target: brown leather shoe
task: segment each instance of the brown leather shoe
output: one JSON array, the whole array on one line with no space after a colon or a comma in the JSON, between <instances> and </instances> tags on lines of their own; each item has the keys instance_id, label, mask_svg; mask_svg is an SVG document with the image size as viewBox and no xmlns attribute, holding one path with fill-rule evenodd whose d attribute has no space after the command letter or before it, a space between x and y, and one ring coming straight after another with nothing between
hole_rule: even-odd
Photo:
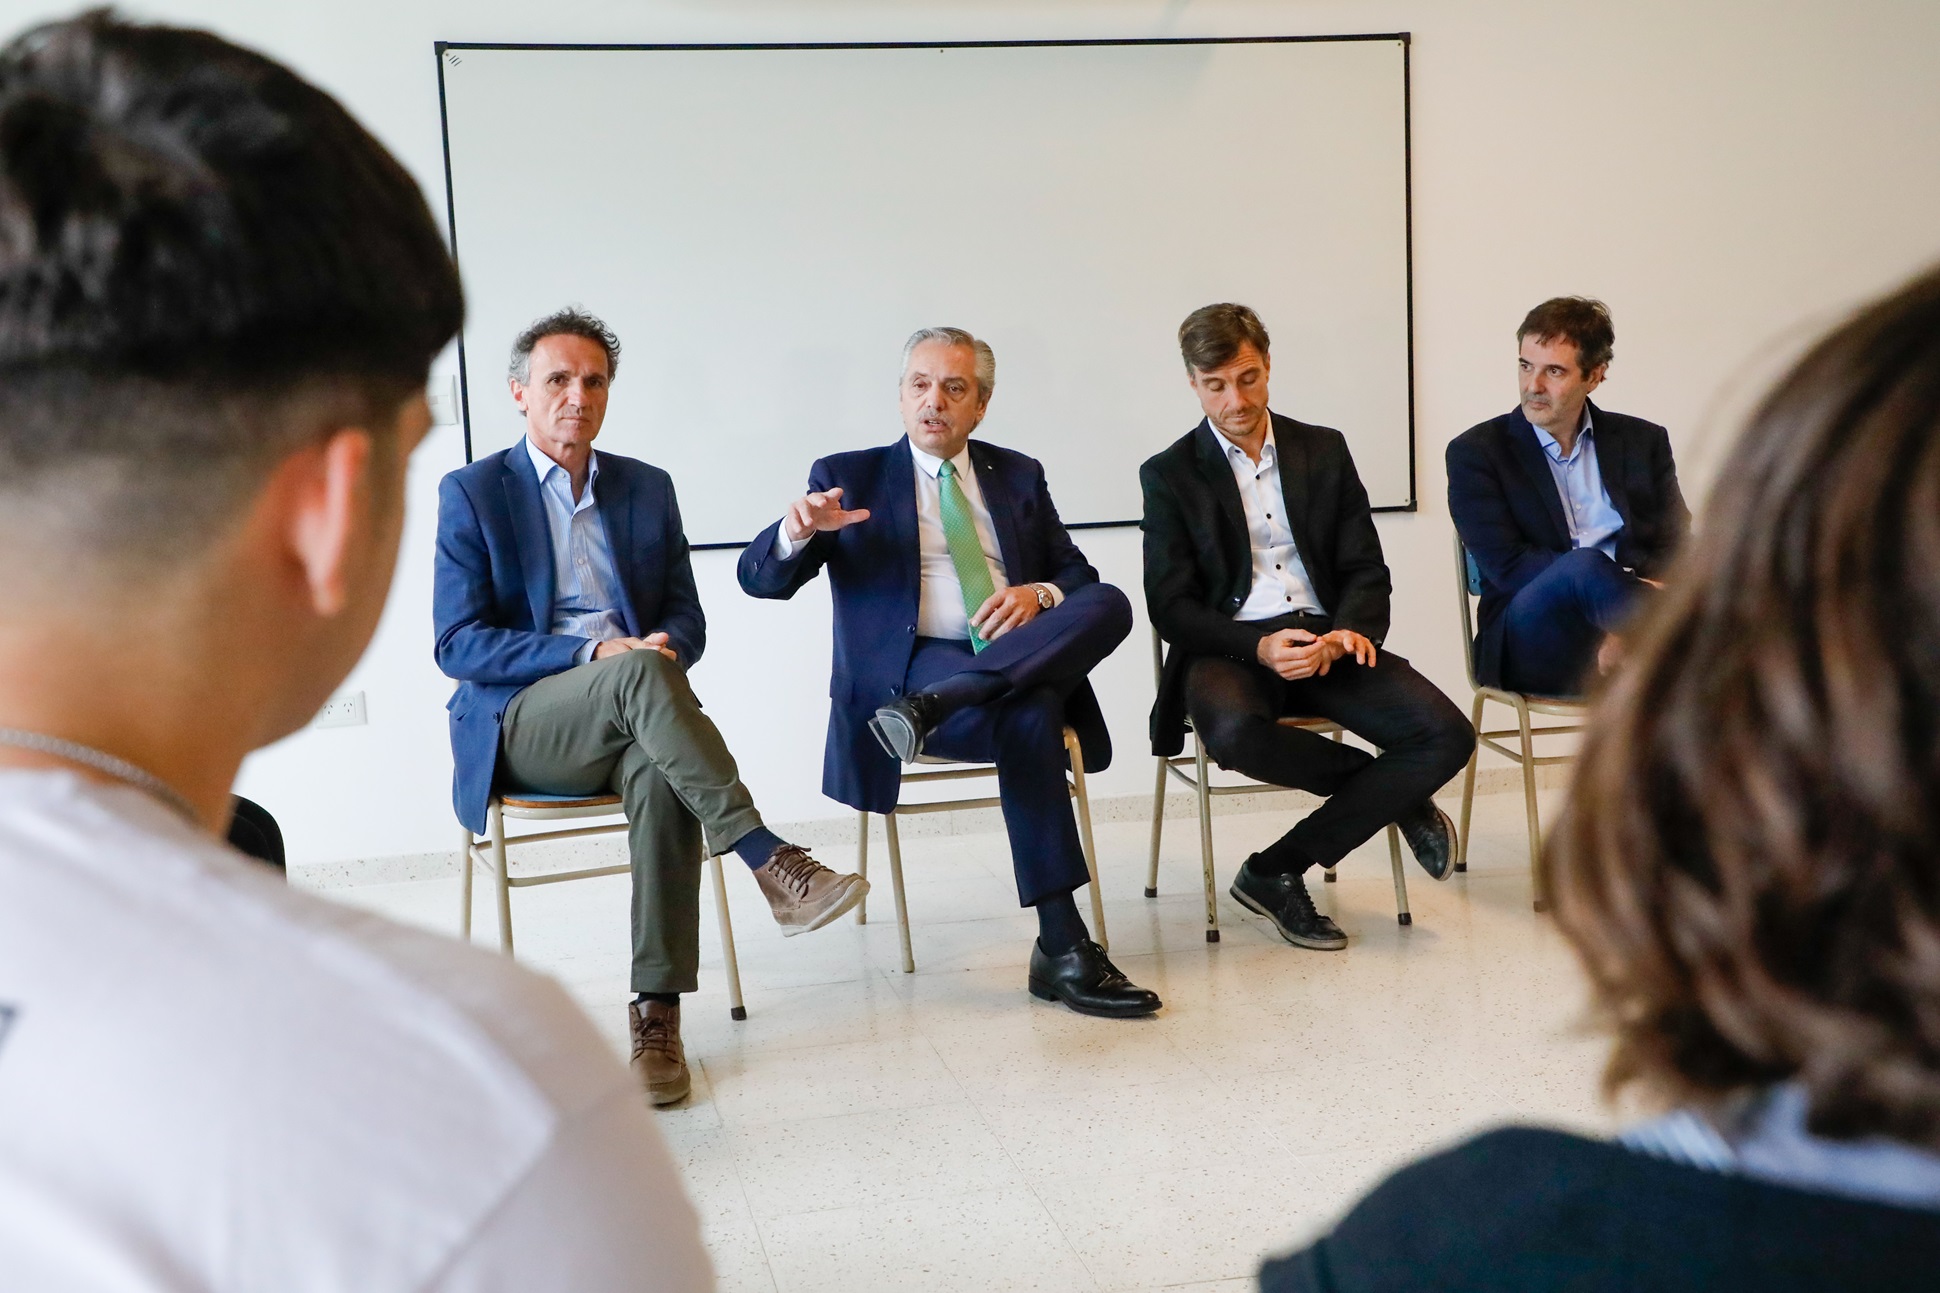
<instances>
[{"instance_id":1,"label":"brown leather shoe","mask_svg":"<svg viewBox=\"0 0 1940 1293\"><path fill-rule=\"evenodd\" d=\"M654 1106L673 1105L687 1097L691 1088L691 1079L679 1033L680 1005L648 1001L629 1003L628 1010L632 1044L631 1067Z\"/></svg>"},{"instance_id":2,"label":"brown leather shoe","mask_svg":"<svg viewBox=\"0 0 1940 1293\"><path fill-rule=\"evenodd\" d=\"M859 875L833 872L815 861L802 847L784 843L753 873L786 937L823 927L854 907L869 891L869 882Z\"/></svg>"}]
</instances>

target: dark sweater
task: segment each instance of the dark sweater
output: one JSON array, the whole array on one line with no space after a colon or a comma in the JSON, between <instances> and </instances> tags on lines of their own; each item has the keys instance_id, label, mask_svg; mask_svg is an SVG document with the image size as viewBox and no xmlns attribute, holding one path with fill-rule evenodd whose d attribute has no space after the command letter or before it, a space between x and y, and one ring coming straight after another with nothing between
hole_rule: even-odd
<instances>
[{"instance_id":1,"label":"dark sweater","mask_svg":"<svg viewBox=\"0 0 1940 1293\"><path fill-rule=\"evenodd\" d=\"M1358 1204L1333 1231L1303 1252L1265 1264L1259 1281L1263 1293L1367 1293L1374 1290L1624 1290L1787 1291L1940 1289L1940 1215L1785 1187L1665 1161L1626 1148L1554 1131L1514 1128L1495 1131L1399 1171Z\"/></svg>"}]
</instances>

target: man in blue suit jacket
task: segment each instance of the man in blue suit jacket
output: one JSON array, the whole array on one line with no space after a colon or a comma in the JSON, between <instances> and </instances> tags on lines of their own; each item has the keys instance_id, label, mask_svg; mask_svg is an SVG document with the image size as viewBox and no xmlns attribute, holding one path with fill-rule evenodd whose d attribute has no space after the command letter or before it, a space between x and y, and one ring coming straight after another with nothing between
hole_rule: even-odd
<instances>
[{"instance_id":1,"label":"man in blue suit jacket","mask_svg":"<svg viewBox=\"0 0 1940 1293\"><path fill-rule=\"evenodd\" d=\"M1151 1014L1161 1005L1155 994L1130 984L1089 937L1072 894L1089 879L1065 785L1062 731L1067 722L1078 732L1087 771L1106 767L1110 752L1105 726L1085 675L1130 633L1130 603L1117 588L1101 583L1062 525L1036 460L968 438L985 414L995 382L990 347L959 328L930 328L917 332L905 346L901 405L907 436L890 446L831 456L812 465L808 494L746 548L738 568L743 589L757 597L788 598L827 567L833 587L835 645L823 792L857 809L888 814L899 802L900 768L925 751L947 758L995 763L1021 903L1038 911L1040 930L1027 977L1031 992L1085 1013L1116 1017Z\"/></svg>"},{"instance_id":2,"label":"man in blue suit jacket","mask_svg":"<svg viewBox=\"0 0 1940 1293\"><path fill-rule=\"evenodd\" d=\"M688 685L685 672L705 646L705 627L671 479L658 467L593 450L618 358L618 342L600 320L570 309L536 322L513 345L511 391L528 422L521 443L451 473L441 483L434 599L438 665L460 683L449 705L456 811L472 832L483 831L494 787L571 795L620 794L627 812L634 885L631 1027L636 1071L655 1103L672 1103L687 1094L689 1079L679 1038L678 995L696 988L702 835L714 852L731 849L750 865L786 934L819 928L855 905L867 891L866 880L830 871L765 829L727 748Z\"/></svg>"},{"instance_id":3,"label":"man in blue suit jacket","mask_svg":"<svg viewBox=\"0 0 1940 1293\"><path fill-rule=\"evenodd\" d=\"M1588 400L1606 375L1615 342L1611 320L1604 304L1576 296L1550 299L1530 312L1518 330L1520 403L1518 409L1472 428L1449 444L1446 454L1450 514L1482 577L1475 656L1476 676L1483 684L1531 694L1578 695L1593 668L1614 662L1622 628L1663 573L1689 530L1690 515L1680 490L1666 429L1642 419L1606 412Z\"/></svg>"}]
</instances>

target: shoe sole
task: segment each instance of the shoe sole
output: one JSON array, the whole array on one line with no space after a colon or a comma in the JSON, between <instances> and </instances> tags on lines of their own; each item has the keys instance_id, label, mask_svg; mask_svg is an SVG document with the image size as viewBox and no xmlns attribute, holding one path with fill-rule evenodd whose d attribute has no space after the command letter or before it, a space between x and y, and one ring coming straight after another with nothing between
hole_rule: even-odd
<instances>
[{"instance_id":1,"label":"shoe sole","mask_svg":"<svg viewBox=\"0 0 1940 1293\"><path fill-rule=\"evenodd\" d=\"M691 1072L684 1069L677 1082L657 1086L650 1084L642 1084L649 1101L654 1107L662 1107L678 1103L688 1097L691 1092Z\"/></svg>"},{"instance_id":2,"label":"shoe sole","mask_svg":"<svg viewBox=\"0 0 1940 1293\"><path fill-rule=\"evenodd\" d=\"M868 727L884 750L903 764L914 764L921 753L921 742L917 739L914 729L898 718L893 720L894 731L879 715L868 720Z\"/></svg>"},{"instance_id":3,"label":"shoe sole","mask_svg":"<svg viewBox=\"0 0 1940 1293\"><path fill-rule=\"evenodd\" d=\"M854 909L870 891L870 884L864 877L853 876L853 882L839 900L820 913L810 923L782 927L783 937L792 937L822 928Z\"/></svg>"},{"instance_id":4,"label":"shoe sole","mask_svg":"<svg viewBox=\"0 0 1940 1293\"><path fill-rule=\"evenodd\" d=\"M1096 1008L1081 1006L1060 996L1041 980L1033 977L1028 980L1029 993L1037 999L1062 1004L1076 1013L1095 1017L1112 1018L1133 1018L1149 1016L1162 1008L1162 1004L1152 1007Z\"/></svg>"},{"instance_id":5,"label":"shoe sole","mask_svg":"<svg viewBox=\"0 0 1940 1293\"><path fill-rule=\"evenodd\" d=\"M1293 945L1311 950L1343 950L1347 945L1347 938L1343 934L1338 940L1314 938L1289 931L1276 915L1234 885L1228 890L1232 897L1249 910L1268 919L1285 940Z\"/></svg>"}]
</instances>

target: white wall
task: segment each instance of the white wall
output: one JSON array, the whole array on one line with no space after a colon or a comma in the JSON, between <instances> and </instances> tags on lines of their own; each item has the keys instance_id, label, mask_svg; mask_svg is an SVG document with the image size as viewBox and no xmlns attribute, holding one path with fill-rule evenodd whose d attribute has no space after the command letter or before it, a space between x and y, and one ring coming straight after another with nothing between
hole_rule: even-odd
<instances>
[{"instance_id":1,"label":"white wall","mask_svg":"<svg viewBox=\"0 0 1940 1293\"><path fill-rule=\"evenodd\" d=\"M1464 700L1440 450L1450 436L1513 403L1513 327L1530 304L1559 292L1593 293L1612 304L1619 340L1605 404L1669 424L1694 498L1710 478L1731 422L1761 378L1812 329L1940 254L1940 172L1929 155L1940 130L1940 7L1923 0L1710 0L1388 2L938 3L879 0L748 0L730 7L691 0L557 0L543 7L492 0L173 1L129 6L137 14L207 25L284 59L343 98L422 180L443 213L433 39L526 41L853 40L1412 32L1419 513L1379 518L1396 585L1392 646ZM435 478L462 459L455 429L445 429L420 452L394 602L351 685L369 692L369 727L305 732L251 759L240 786L280 816L298 862L380 856L449 847L448 762L441 705L449 689L430 663L429 581ZM733 584L733 553L701 553L695 561L714 643L694 679L771 820L835 816L818 788L828 657L827 594L815 589L788 605L752 602ZM1133 794L1151 786L1141 738L1152 687L1143 625L1096 677L1121 757L1093 793ZM1080 535L1105 577L1131 590L1140 581L1135 530ZM509 157L506 161L564 189L585 158ZM10 0L0 26L68 11L36 0ZM1301 392L1280 387L1275 405L1297 416ZM598 248L584 249L589 284L601 272ZM1181 156L1180 184L1206 183ZM626 417L626 384L619 384L611 415Z\"/></svg>"}]
</instances>

